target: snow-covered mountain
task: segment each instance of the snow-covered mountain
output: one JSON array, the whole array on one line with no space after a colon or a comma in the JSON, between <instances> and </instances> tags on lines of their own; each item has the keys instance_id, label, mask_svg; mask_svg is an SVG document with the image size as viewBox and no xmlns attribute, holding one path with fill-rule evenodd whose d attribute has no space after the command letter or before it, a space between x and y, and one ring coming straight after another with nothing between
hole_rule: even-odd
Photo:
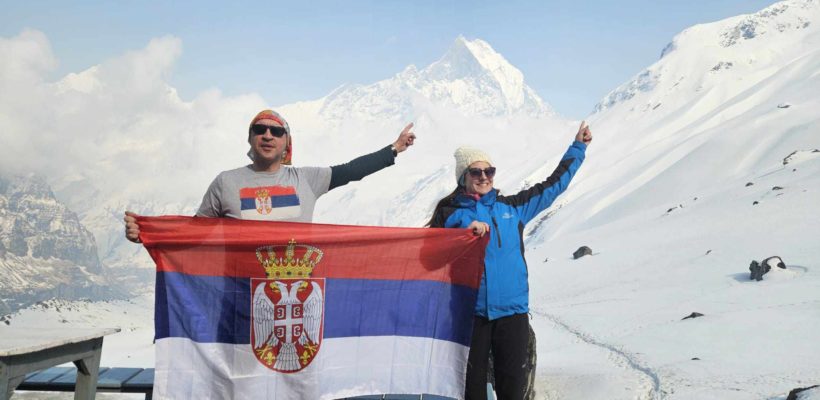
<instances>
[{"instance_id":1,"label":"snow-covered mountain","mask_svg":"<svg viewBox=\"0 0 820 400\"><path fill-rule=\"evenodd\" d=\"M0 313L7 313L49 298L80 299L99 299L111 295L110 282L104 276L93 235L80 222L76 214L58 201L41 176L15 176L11 177L0 177L0 277Z\"/></svg>"},{"instance_id":2,"label":"snow-covered mountain","mask_svg":"<svg viewBox=\"0 0 820 400\"><path fill-rule=\"evenodd\" d=\"M738 16L717 22L692 26L679 34L661 51L661 60L638 74L635 78L612 91L595 108L597 112L611 108L639 96L630 106L642 111L654 110L660 107L678 106L678 104L665 104L663 100L706 96L717 87L729 84L733 90L710 94L717 101L726 100L728 96L735 95L763 80L774 72L771 68L781 67L785 62L806 55L807 41L816 31L812 26L816 5L813 0L780 2L754 14Z\"/></svg>"},{"instance_id":3,"label":"snow-covered mountain","mask_svg":"<svg viewBox=\"0 0 820 400\"><path fill-rule=\"evenodd\" d=\"M552 109L525 83L523 74L487 43L479 39L471 40L459 36L441 59L420 70L414 64L389 79L366 85L343 85L325 97L315 101L300 103L282 108L293 114L299 109L316 114L326 125L339 126L349 120L378 121L399 119L403 121L417 118L426 108L441 107L453 108L465 115L477 115L492 117L523 115L542 117L554 115Z\"/></svg>"},{"instance_id":4,"label":"snow-covered mountain","mask_svg":"<svg viewBox=\"0 0 820 400\"><path fill-rule=\"evenodd\" d=\"M815 339L820 323L820 139L820 0L787 0L755 13L692 27L678 34L662 52L661 59L606 96L588 118L595 138L577 178L555 204L528 227L525 243L530 273L532 321L538 335L538 398L557 399L785 399L789 389L820 384L820 343ZM398 156L397 165L325 195L318 203L316 218L318 222L422 226L436 201L455 187L452 153L458 145L474 145L489 151L499 170L495 184L505 192L513 192L547 177L572 138L578 122L561 119L523 83L522 74L481 41L459 38L444 58L423 69L410 67L392 78L369 85L345 85L321 99L277 107L293 126L296 165L333 165L391 143L406 122L416 122L417 145ZM153 201L149 188L142 198L116 196L120 191L96 188L107 197L92 209L77 211L100 243L103 263L130 265L148 260L143 250L122 241L121 208L132 207L145 214L191 213L207 184L196 177L177 190L179 202ZM219 154L243 152L243 118L231 117L236 129L214 138L222 153L204 151L200 158L178 163L181 172L206 169L208 177L237 165L238 159ZM749 280L749 263L775 254L783 258L788 268L771 270L762 281ZM90 192L82 179L54 186L77 204ZM582 245L591 246L593 254L574 261L572 252ZM187 143L184 135L168 144ZM202 102L178 106L198 109ZM682 320L695 311L704 316ZM30 318L31 311L14 320Z\"/></svg>"},{"instance_id":5,"label":"snow-covered mountain","mask_svg":"<svg viewBox=\"0 0 820 400\"><path fill-rule=\"evenodd\" d=\"M719 187L735 179L749 179L768 172L763 165L776 166L792 151L816 149L818 136L813 127L817 121L815 84L820 63L820 36L816 27L820 20L820 3L815 0L782 1L756 13L692 27L677 35L664 52L660 60L605 97L589 120L605 132L596 144L615 156L591 158L591 168L601 172L583 185L588 188L595 186L598 193L605 193L605 198L592 205L584 219L587 227L599 221L610 221L652 205L661 207L676 198L686 199L709 183ZM666 196L651 188L669 181L677 182ZM706 169L700 179L693 179L693 171Z\"/></svg>"}]
</instances>

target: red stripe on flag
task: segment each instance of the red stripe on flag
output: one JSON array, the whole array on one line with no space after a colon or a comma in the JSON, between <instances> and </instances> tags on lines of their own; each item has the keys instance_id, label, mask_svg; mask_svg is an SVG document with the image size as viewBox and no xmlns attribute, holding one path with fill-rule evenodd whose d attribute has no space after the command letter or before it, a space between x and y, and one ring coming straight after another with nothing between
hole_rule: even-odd
<instances>
[{"instance_id":1,"label":"red stripe on flag","mask_svg":"<svg viewBox=\"0 0 820 400\"><path fill-rule=\"evenodd\" d=\"M267 187L263 187L245 188L240 189L240 198L257 198L257 192L262 190L266 190L270 196L292 195L296 194L295 188L291 186L286 187L280 186L271 186Z\"/></svg>"},{"instance_id":2,"label":"red stripe on flag","mask_svg":"<svg viewBox=\"0 0 820 400\"><path fill-rule=\"evenodd\" d=\"M313 271L311 277L320 278L333 278L440 281L478 288L483 270L484 250L489 237L477 238L465 229L397 228L274 222L247 221L232 219L165 216L167 217L138 217L141 239L156 263L158 271L201 275L266 278L266 272L257 255L257 250L265 246L280 246L277 257L285 255L283 250L292 239L296 244L312 246L322 251L322 257ZM260 253L265 261L269 255L263 248Z\"/></svg>"}]
</instances>

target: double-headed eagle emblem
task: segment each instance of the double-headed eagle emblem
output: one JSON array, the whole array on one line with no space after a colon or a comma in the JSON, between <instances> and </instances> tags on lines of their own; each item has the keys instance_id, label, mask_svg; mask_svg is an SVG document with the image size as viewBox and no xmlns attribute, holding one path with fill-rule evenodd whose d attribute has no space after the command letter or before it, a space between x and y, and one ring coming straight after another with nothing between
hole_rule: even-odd
<instances>
[{"instance_id":1,"label":"double-headed eagle emblem","mask_svg":"<svg viewBox=\"0 0 820 400\"><path fill-rule=\"evenodd\" d=\"M321 344L323 329L324 279L310 278L313 269L321 260L323 252L315 247L297 244L292 239L287 246L267 246L258 248L256 252L259 261L266 272L267 279L251 279L252 301L252 321L251 344L257 359L269 368L281 372L296 372L306 367L315 357Z\"/></svg>"},{"instance_id":2,"label":"double-headed eagle emblem","mask_svg":"<svg viewBox=\"0 0 820 400\"><path fill-rule=\"evenodd\" d=\"M255 205L258 213L264 215L270 214L272 210L272 202L271 197L267 189L256 190Z\"/></svg>"}]
</instances>

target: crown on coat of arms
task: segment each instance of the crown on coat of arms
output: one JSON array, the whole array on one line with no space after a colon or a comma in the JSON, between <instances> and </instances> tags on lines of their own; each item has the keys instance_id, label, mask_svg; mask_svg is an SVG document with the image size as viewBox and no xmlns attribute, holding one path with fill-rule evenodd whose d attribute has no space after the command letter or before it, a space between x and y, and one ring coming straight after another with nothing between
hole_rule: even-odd
<instances>
[{"instance_id":1,"label":"crown on coat of arms","mask_svg":"<svg viewBox=\"0 0 820 400\"><path fill-rule=\"evenodd\" d=\"M261 198L263 199L269 197L269 192L265 189L261 189L263 190L258 190L256 193L257 198Z\"/></svg>"},{"instance_id":2,"label":"crown on coat of arms","mask_svg":"<svg viewBox=\"0 0 820 400\"><path fill-rule=\"evenodd\" d=\"M265 270L268 279L283 278L287 279L292 278L305 278L309 277L315 267L321 260L323 253L321 250L315 247L306 245L297 245L295 240L291 239L287 246L281 245L264 246L257 249L256 254L259 261ZM266 253L267 257L263 254Z\"/></svg>"}]
</instances>

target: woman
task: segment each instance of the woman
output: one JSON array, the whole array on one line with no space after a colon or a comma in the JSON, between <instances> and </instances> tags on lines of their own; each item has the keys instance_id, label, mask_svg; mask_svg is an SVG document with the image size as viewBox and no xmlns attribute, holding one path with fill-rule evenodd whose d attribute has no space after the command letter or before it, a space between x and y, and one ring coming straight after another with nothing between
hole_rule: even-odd
<instances>
[{"instance_id":1,"label":"woman","mask_svg":"<svg viewBox=\"0 0 820 400\"><path fill-rule=\"evenodd\" d=\"M492 352L496 393L500 399L523 399L527 390L527 346L529 333L528 314L528 273L524 255L523 236L524 226L547 207L565 190L584 159L587 146L593 138L586 123L582 122L574 141L562 158L557 168L546 180L511 196L503 196L492 187L496 170L489 156L480 150L462 147L455 151L457 188L437 204L428 226L450 228L470 228L478 237L490 233L490 240L485 251L485 267L477 298L466 380L465 399L487 399L486 384L489 352Z\"/></svg>"}]
</instances>

